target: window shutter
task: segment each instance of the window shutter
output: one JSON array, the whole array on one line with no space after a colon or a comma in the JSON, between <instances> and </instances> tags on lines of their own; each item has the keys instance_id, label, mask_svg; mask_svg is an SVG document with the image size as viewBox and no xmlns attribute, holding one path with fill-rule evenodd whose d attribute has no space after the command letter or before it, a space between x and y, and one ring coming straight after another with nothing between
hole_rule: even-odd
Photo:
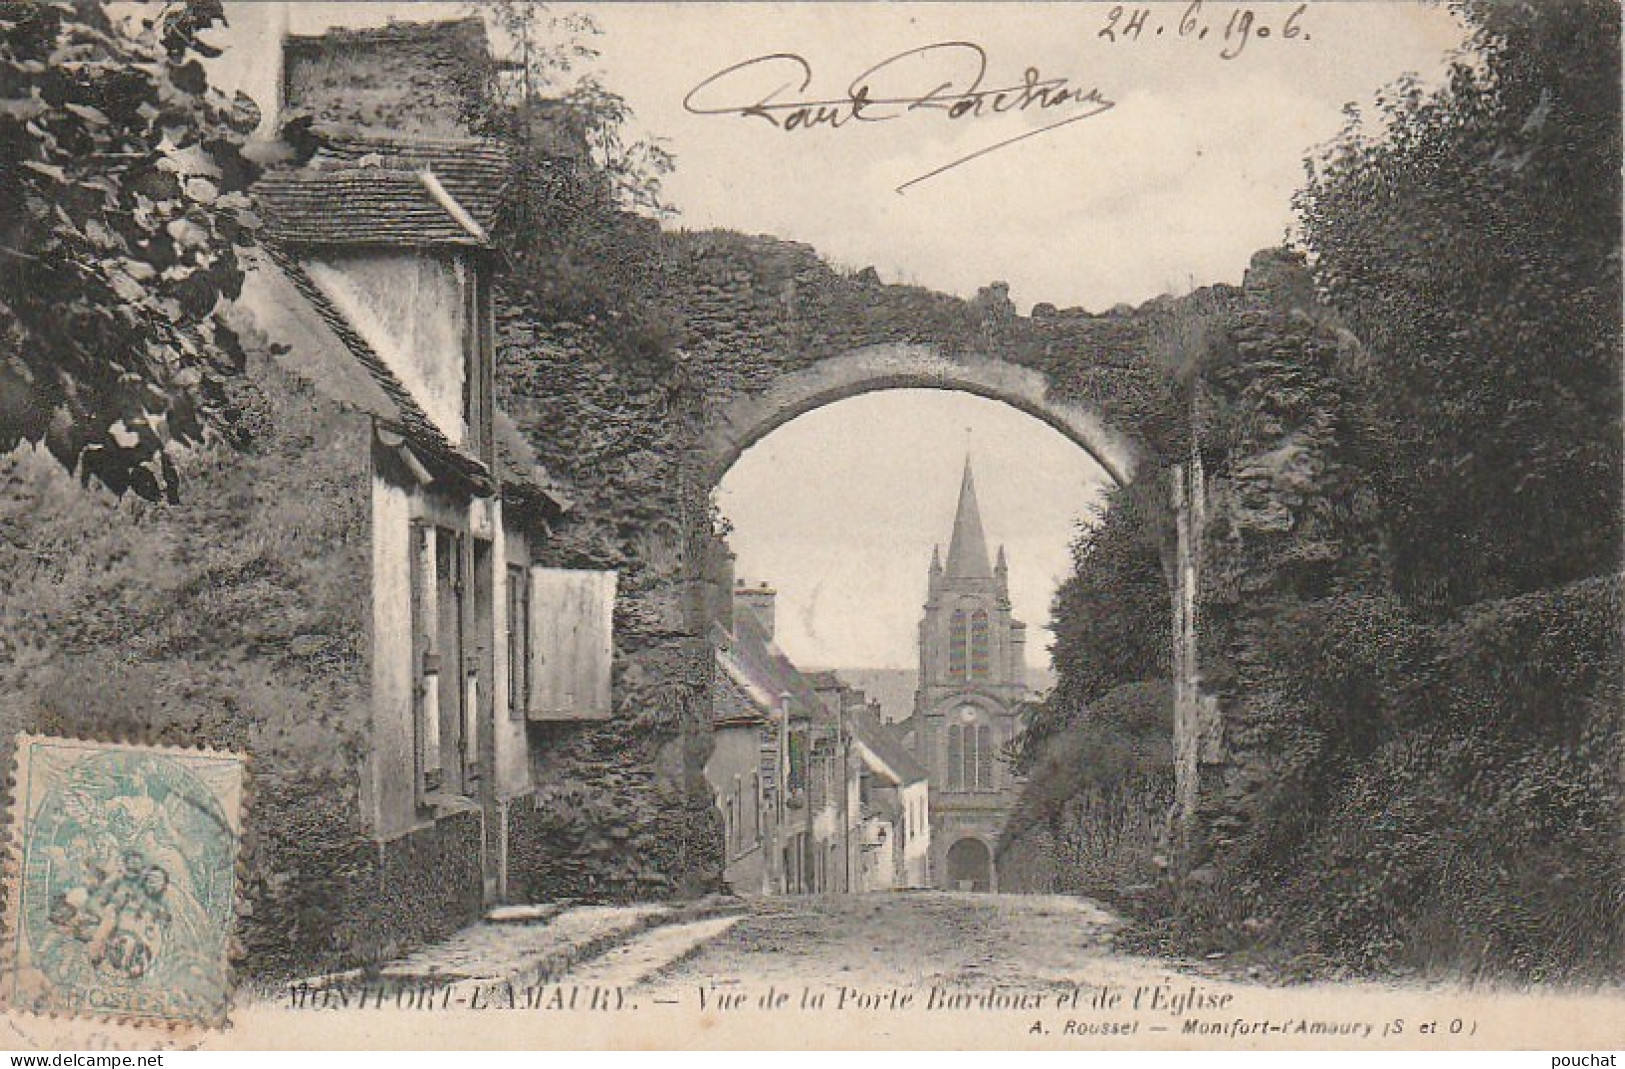
<instances>
[{"instance_id":1,"label":"window shutter","mask_svg":"<svg viewBox=\"0 0 1625 1069\"><path fill-rule=\"evenodd\" d=\"M948 790L963 790L963 749L964 733L961 725L955 724L949 726L947 739L948 749Z\"/></svg>"},{"instance_id":2,"label":"window shutter","mask_svg":"<svg viewBox=\"0 0 1625 1069\"><path fill-rule=\"evenodd\" d=\"M611 679L616 572L531 568L532 674L528 717L532 720L606 720L612 712Z\"/></svg>"},{"instance_id":3,"label":"window shutter","mask_svg":"<svg viewBox=\"0 0 1625 1069\"><path fill-rule=\"evenodd\" d=\"M437 561L439 549L436 529L430 525L414 523L411 529L412 545L411 584L414 693L413 711L419 800L426 793L440 788L442 779L440 731L441 687L442 683L438 631L439 614Z\"/></svg>"}]
</instances>

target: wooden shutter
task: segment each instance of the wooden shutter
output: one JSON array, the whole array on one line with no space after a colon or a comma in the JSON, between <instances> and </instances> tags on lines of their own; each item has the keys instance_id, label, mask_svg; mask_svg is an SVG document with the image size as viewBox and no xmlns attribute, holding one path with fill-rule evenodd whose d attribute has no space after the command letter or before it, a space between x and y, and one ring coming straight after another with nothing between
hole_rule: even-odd
<instances>
[{"instance_id":1,"label":"wooden shutter","mask_svg":"<svg viewBox=\"0 0 1625 1069\"><path fill-rule=\"evenodd\" d=\"M528 717L532 720L605 720L612 714L611 677L616 573L535 567L531 568L532 673Z\"/></svg>"},{"instance_id":2,"label":"wooden shutter","mask_svg":"<svg viewBox=\"0 0 1625 1069\"><path fill-rule=\"evenodd\" d=\"M418 797L421 803L423 795L441 788L442 774L440 729L441 679L437 569L438 540L436 528L415 522L411 529L412 668L414 680L413 705Z\"/></svg>"}]
</instances>

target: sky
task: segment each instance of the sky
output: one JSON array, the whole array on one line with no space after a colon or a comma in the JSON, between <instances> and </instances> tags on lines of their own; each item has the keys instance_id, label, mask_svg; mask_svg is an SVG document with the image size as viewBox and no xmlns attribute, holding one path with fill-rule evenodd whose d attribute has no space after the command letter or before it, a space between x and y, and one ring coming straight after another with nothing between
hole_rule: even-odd
<instances>
[{"instance_id":1,"label":"sky","mask_svg":"<svg viewBox=\"0 0 1625 1069\"><path fill-rule=\"evenodd\" d=\"M1178 35L1185 2L1147 4L1152 16L1136 38L1101 39L1114 3L957 4L615 5L596 9L607 84L625 95L642 125L665 136L679 164L666 186L687 227L721 226L806 240L839 263L966 296L992 280L1006 280L1020 309L1040 301L1099 310L1217 281L1238 282L1252 251L1279 242L1291 224L1290 194L1302 182L1305 152L1339 132L1345 102L1369 101L1377 88L1406 72L1436 78L1461 29L1442 5L1372 2L1311 4L1288 40L1281 33L1296 4L1222 4L1204 0L1197 15L1209 36ZM808 97L837 97L863 70L910 49L953 40L977 44L987 55L986 88L1020 83L1027 68L1099 91L1114 104L1103 114L1028 139L897 193L896 186L952 160L1067 114L1032 110L958 121L924 110L887 122L786 132L758 118L685 113L683 97L710 74L754 57L778 52L801 55L812 70ZM881 83L924 91L947 80L967 82L960 48ZM1220 58L1229 13L1251 7L1275 29L1270 38L1251 38L1233 59ZM765 93L795 76L780 64L745 73L740 84ZM750 103L741 91L703 96L701 102Z\"/></svg>"},{"instance_id":2,"label":"sky","mask_svg":"<svg viewBox=\"0 0 1625 1069\"><path fill-rule=\"evenodd\" d=\"M1288 236L1305 157L1343 128L1345 104L1369 105L1379 88L1406 73L1438 81L1462 31L1445 5L1414 2L1176 3L551 4L551 15L588 11L601 30L590 70L632 107L629 137L658 137L677 162L664 184L676 228L724 227L809 243L837 265L965 296L998 279L1022 311L1039 301L1097 311L1217 282L1239 282L1251 254ZM733 524L739 573L780 589L781 644L804 665L910 667L931 544L946 541L966 448L973 459L990 542L1008 546L1016 615L1032 624L1028 659L1044 664L1049 600L1102 476L1085 454L1036 419L989 400L932 391L887 391L841 402L793 420L748 451L722 481L718 502ZM466 14L462 3L228 4L231 49L213 68L222 87L264 87L279 17L295 32ZM1012 89L966 115L897 103L970 90L981 63L980 90ZM740 113L759 102L830 101L830 121L808 125L790 109ZM850 118L852 87L869 87L866 121ZM1032 106L1040 88L1053 105Z\"/></svg>"},{"instance_id":3,"label":"sky","mask_svg":"<svg viewBox=\"0 0 1625 1069\"><path fill-rule=\"evenodd\" d=\"M969 297L991 280L1006 281L1019 308L1042 302L1100 310L1214 282L1238 282L1252 251L1279 242L1292 224L1290 194L1302 181L1304 155L1340 130L1346 102L1369 102L1378 88L1406 72L1437 80L1462 31L1445 5L1406 1L1313 2L1288 26L1299 3L1222 3L1178 0L1137 5L1111 3L680 3L550 4L551 15L588 12L603 32L591 40L602 56L587 67L629 102L634 136L659 137L678 162L664 184L679 227L727 227L808 242L839 264ZM968 87L973 44L985 54L984 90L1055 78L1112 103L1108 111L1026 139L897 192L898 186L953 160L1079 112L1064 105L949 120L943 109L917 109L890 120L786 131L756 116L692 113L683 106L692 91L721 70L767 54L792 54L806 61L807 99L838 99L865 71L912 49L958 42L893 64L871 78L876 94L919 96L938 86ZM292 31L455 16L470 8L462 3L304 3L227 4L240 44L216 69L224 80L247 78L274 11L285 10ZM748 69L695 98L698 107L742 106L783 85L790 100L801 72L780 62ZM1149 12L1136 34L1109 15L1116 7ZM1256 13L1243 47L1233 27L1232 14Z\"/></svg>"},{"instance_id":4,"label":"sky","mask_svg":"<svg viewBox=\"0 0 1625 1069\"><path fill-rule=\"evenodd\" d=\"M798 663L811 667L914 667L916 634L933 544L946 556L965 458L970 458L990 554L1006 547L1014 615L1029 624L1028 664L1048 665L1048 606L1057 584L1070 568L1069 543L1109 478L1082 449L1040 420L1000 402L952 391L903 389L873 392L814 410L775 430L743 454L722 480L717 502L729 522L738 578L769 582L777 591L777 641Z\"/></svg>"}]
</instances>

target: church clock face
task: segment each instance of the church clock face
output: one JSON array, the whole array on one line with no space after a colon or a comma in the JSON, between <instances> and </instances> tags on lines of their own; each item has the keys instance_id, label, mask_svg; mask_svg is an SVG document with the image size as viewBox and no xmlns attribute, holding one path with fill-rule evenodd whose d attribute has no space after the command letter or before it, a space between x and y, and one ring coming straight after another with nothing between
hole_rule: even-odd
<instances>
[{"instance_id":1,"label":"church clock face","mask_svg":"<svg viewBox=\"0 0 1625 1069\"><path fill-rule=\"evenodd\" d=\"M969 723L974 721L977 715L977 711L976 707L969 705L962 705L957 710L957 717L961 723Z\"/></svg>"}]
</instances>

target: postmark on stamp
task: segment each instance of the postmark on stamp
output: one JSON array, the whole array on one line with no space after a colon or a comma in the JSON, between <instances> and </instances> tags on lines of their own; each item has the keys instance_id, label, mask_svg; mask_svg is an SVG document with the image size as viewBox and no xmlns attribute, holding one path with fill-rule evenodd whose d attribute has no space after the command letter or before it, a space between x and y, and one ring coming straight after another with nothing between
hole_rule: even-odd
<instances>
[{"instance_id":1,"label":"postmark on stamp","mask_svg":"<svg viewBox=\"0 0 1625 1069\"><path fill-rule=\"evenodd\" d=\"M137 1021L216 1025L224 1023L230 987L230 953L244 786L244 757L229 753L24 735L18 738L6 926L5 970L0 989L14 1009Z\"/></svg>"}]
</instances>

